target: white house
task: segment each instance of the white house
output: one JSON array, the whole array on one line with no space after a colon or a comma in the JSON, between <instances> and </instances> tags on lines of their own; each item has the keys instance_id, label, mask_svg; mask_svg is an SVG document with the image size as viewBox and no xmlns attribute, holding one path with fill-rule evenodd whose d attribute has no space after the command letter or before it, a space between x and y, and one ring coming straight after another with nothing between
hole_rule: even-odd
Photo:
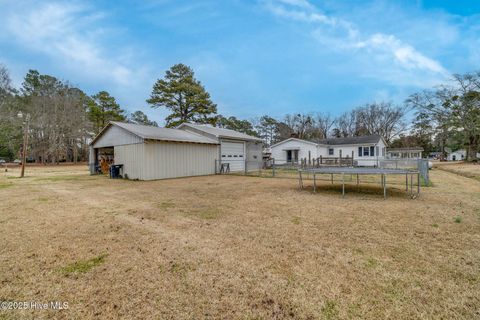
<instances>
[{"instance_id":1,"label":"white house","mask_svg":"<svg viewBox=\"0 0 480 320\"><path fill-rule=\"evenodd\" d=\"M270 147L271 157L275 159L275 163L279 164L299 162L301 158L309 160L320 158L340 158L353 157L359 166L376 166L378 162L386 157L386 144L383 138L378 135L341 138L335 138L325 139L314 142L296 138L290 138L275 144Z\"/></svg>"},{"instance_id":2,"label":"white house","mask_svg":"<svg viewBox=\"0 0 480 320\"><path fill-rule=\"evenodd\" d=\"M452 152L448 152L447 156L447 160L450 161L461 161L466 159L466 150L462 149Z\"/></svg>"}]
</instances>

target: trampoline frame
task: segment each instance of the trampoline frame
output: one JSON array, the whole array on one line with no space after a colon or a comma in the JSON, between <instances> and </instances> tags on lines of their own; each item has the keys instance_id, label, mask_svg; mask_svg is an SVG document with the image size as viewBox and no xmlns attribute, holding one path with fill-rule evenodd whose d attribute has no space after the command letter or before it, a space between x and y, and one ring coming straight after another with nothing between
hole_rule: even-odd
<instances>
[{"instance_id":1,"label":"trampoline frame","mask_svg":"<svg viewBox=\"0 0 480 320\"><path fill-rule=\"evenodd\" d=\"M342 197L345 197L345 174L349 174L351 175L356 174L356 184L358 189L359 183L359 175L381 175L381 184L383 191L384 199L387 199L387 190L386 186L387 182L386 175L405 175L405 180L406 192L408 193L409 189L408 184L408 178L410 175L410 194L412 198L418 197L420 193L420 172L415 170L397 169L375 168L347 167L326 167L322 168L299 169L299 188L304 189L302 173L309 173L313 174L313 192L316 193L316 174L331 174L331 182L333 185L333 174L342 174ZM413 194L413 176L417 175L417 193Z\"/></svg>"}]
</instances>

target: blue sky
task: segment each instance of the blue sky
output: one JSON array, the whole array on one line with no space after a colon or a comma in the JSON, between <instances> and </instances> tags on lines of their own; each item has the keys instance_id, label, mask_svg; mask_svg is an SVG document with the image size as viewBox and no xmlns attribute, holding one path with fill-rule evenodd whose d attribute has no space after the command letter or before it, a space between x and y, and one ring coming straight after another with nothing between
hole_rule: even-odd
<instances>
[{"instance_id":1,"label":"blue sky","mask_svg":"<svg viewBox=\"0 0 480 320\"><path fill-rule=\"evenodd\" d=\"M151 109L146 103L153 84L172 65L180 62L190 65L218 105L219 113L250 119L265 114L278 117L295 112L329 112L335 115L368 102L384 100L402 103L409 94L446 81L452 73L461 73L480 69L480 1L414 0L409 1L271 0L231 0L63 1L0 1L0 62L8 67L17 86L29 68L72 82L90 94L107 89L128 111L143 110L152 118L162 123L165 112Z\"/></svg>"}]
</instances>

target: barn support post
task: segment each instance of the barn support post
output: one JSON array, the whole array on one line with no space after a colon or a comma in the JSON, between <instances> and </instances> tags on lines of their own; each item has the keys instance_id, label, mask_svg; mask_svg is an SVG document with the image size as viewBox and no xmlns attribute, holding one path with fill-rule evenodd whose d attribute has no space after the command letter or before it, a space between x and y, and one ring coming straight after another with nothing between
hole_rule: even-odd
<instances>
[{"instance_id":1,"label":"barn support post","mask_svg":"<svg viewBox=\"0 0 480 320\"><path fill-rule=\"evenodd\" d=\"M313 173L313 180L314 190L313 188L315 194L316 192L316 175L317 174Z\"/></svg>"},{"instance_id":2,"label":"barn support post","mask_svg":"<svg viewBox=\"0 0 480 320\"><path fill-rule=\"evenodd\" d=\"M406 185L406 192L408 192L408 174L406 174L405 177L406 181L405 179Z\"/></svg>"}]
</instances>

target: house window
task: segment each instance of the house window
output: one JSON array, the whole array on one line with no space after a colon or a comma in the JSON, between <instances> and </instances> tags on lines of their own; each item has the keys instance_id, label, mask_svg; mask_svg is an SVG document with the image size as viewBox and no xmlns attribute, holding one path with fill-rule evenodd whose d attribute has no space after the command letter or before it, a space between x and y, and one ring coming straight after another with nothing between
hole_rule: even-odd
<instances>
[{"instance_id":1,"label":"house window","mask_svg":"<svg viewBox=\"0 0 480 320\"><path fill-rule=\"evenodd\" d=\"M383 147L382 150L382 156L385 157L385 147Z\"/></svg>"},{"instance_id":2,"label":"house window","mask_svg":"<svg viewBox=\"0 0 480 320\"><path fill-rule=\"evenodd\" d=\"M334 149L333 148L329 148L328 150L328 154L330 155L334 155Z\"/></svg>"},{"instance_id":3,"label":"house window","mask_svg":"<svg viewBox=\"0 0 480 320\"><path fill-rule=\"evenodd\" d=\"M363 147L363 156L369 156L370 155L369 152L369 148L367 147Z\"/></svg>"},{"instance_id":4,"label":"house window","mask_svg":"<svg viewBox=\"0 0 480 320\"><path fill-rule=\"evenodd\" d=\"M374 151L376 151L376 155L379 156L380 154L379 150L379 146L376 146L376 150Z\"/></svg>"},{"instance_id":5,"label":"house window","mask_svg":"<svg viewBox=\"0 0 480 320\"><path fill-rule=\"evenodd\" d=\"M375 156L375 147L374 146L370 146L370 156Z\"/></svg>"},{"instance_id":6,"label":"house window","mask_svg":"<svg viewBox=\"0 0 480 320\"><path fill-rule=\"evenodd\" d=\"M361 157L362 157L362 147L358 147L358 156Z\"/></svg>"}]
</instances>

